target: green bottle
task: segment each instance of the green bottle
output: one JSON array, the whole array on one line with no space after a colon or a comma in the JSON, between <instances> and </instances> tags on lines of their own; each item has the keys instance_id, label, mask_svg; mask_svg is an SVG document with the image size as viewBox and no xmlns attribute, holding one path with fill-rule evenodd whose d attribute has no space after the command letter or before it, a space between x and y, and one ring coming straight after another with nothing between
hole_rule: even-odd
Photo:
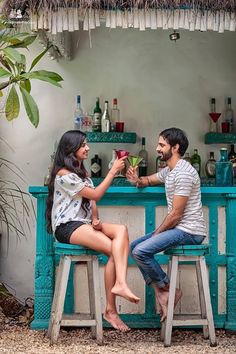
<instances>
[{"instance_id":1,"label":"green bottle","mask_svg":"<svg viewBox=\"0 0 236 354\"><path fill-rule=\"evenodd\" d=\"M101 119L102 113L99 103L99 97L97 97L96 100L96 105L94 109L93 122L92 130L95 132L101 132Z\"/></svg>"},{"instance_id":2,"label":"green bottle","mask_svg":"<svg viewBox=\"0 0 236 354\"><path fill-rule=\"evenodd\" d=\"M198 153L198 149L194 149L194 153L191 157L191 162L192 166L196 169L200 177L201 171L201 158L199 154Z\"/></svg>"}]
</instances>

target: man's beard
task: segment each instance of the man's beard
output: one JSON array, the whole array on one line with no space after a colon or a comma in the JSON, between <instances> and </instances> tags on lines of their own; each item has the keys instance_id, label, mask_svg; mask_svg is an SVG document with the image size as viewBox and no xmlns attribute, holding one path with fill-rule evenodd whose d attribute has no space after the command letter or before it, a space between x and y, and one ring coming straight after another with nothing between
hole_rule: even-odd
<instances>
[{"instance_id":1,"label":"man's beard","mask_svg":"<svg viewBox=\"0 0 236 354\"><path fill-rule=\"evenodd\" d=\"M169 149L169 151L160 155L158 156L160 156L160 160L163 161L168 161L172 156L173 155L171 149Z\"/></svg>"}]
</instances>

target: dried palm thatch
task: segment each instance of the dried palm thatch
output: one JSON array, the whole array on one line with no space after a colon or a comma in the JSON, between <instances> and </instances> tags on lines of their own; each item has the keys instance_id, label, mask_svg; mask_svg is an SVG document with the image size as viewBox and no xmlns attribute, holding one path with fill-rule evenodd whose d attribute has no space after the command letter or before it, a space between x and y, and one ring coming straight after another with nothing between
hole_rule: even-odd
<instances>
[{"instance_id":1,"label":"dried palm thatch","mask_svg":"<svg viewBox=\"0 0 236 354\"><path fill-rule=\"evenodd\" d=\"M112 9L116 9L125 10L133 8L150 8L174 10L180 8L184 9L189 8L197 11L202 10L208 10L213 12L221 10L229 12L236 12L236 0L133 0L129 1L121 0L105 0L101 1L97 0L25 0L27 1L19 0L2 0L2 8L3 12L8 13L13 8L22 8L29 9L32 11L36 11L45 9L52 10L56 10L59 8L68 8L75 7L83 9L89 8L105 10Z\"/></svg>"}]
</instances>

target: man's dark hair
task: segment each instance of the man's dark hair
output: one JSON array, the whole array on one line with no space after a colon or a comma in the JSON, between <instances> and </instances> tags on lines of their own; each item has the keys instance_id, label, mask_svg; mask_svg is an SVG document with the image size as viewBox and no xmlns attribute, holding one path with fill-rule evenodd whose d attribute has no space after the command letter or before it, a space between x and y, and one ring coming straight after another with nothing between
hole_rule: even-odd
<instances>
[{"instance_id":1,"label":"man's dark hair","mask_svg":"<svg viewBox=\"0 0 236 354\"><path fill-rule=\"evenodd\" d=\"M189 145L189 142L186 133L182 130L178 128L170 128L163 130L160 134L160 136L164 138L172 148L174 146L177 144L179 144L179 153L182 157L184 155Z\"/></svg>"}]
</instances>

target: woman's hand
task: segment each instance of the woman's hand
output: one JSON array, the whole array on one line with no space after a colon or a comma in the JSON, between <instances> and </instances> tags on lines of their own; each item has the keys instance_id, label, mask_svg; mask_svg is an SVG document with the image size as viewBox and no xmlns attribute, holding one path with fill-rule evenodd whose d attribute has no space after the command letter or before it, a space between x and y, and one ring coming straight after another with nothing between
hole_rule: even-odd
<instances>
[{"instance_id":1,"label":"woman's hand","mask_svg":"<svg viewBox=\"0 0 236 354\"><path fill-rule=\"evenodd\" d=\"M137 172L137 166L135 167L130 166L127 171L126 176L126 177L130 183L135 184L137 184L139 179Z\"/></svg>"},{"instance_id":2,"label":"woman's hand","mask_svg":"<svg viewBox=\"0 0 236 354\"><path fill-rule=\"evenodd\" d=\"M92 221L92 225L93 229L98 230L96 231L101 231L102 229L102 221L100 219L94 218Z\"/></svg>"},{"instance_id":3,"label":"woman's hand","mask_svg":"<svg viewBox=\"0 0 236 354\"><path fill-rule=\"evenodd\" d=\"M127 158L127 156L125 156L119 159L117 158L114 162L110 171L112 174L116 175L117 173L125 168L125 161Z\"/></svg>"}]
</instances>

